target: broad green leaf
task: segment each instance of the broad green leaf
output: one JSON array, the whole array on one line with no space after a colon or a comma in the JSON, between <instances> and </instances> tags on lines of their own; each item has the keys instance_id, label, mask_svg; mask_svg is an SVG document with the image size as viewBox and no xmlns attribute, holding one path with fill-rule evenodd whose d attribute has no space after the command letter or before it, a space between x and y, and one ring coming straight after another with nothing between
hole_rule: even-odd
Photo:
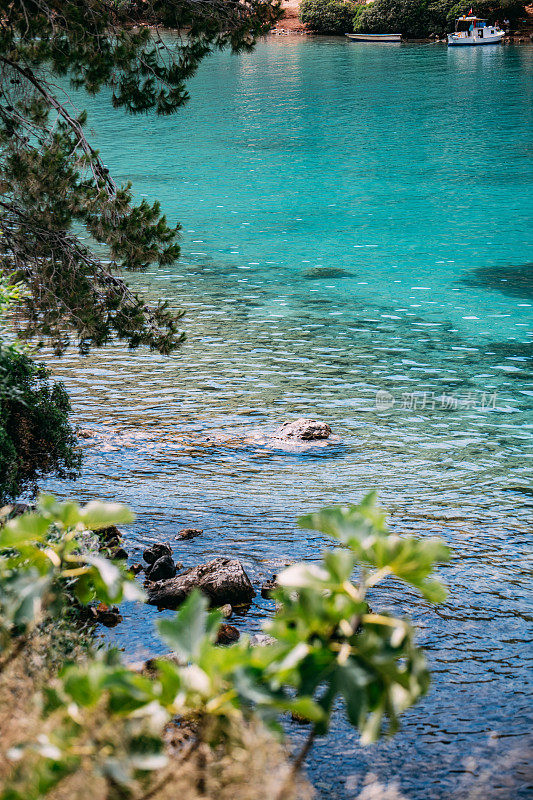
<instances>
[{"instance_id":1,"label":"broad green leaf","mask_svg":"<svg viewBox=\"0 0 533 800\"><path fill-rule=\"evenodd\" d=\"M95 568L97 574L100 578L105 588L106 597L100 599L113 601L118 597L120 593L122 577L119 568L109 560L100 556L88 555L86 561ZM98 590L98 582L95 581L95 585Z\"/></svg>"},{"instance_id":2,"label":"broad green leaf","mask_svg":"<svg viewBox=\"0 0 533 800\"><path fill-rule=\"evenodd\" d=\"M134 521L134 516L127 506L116 503L106 503L98 501L92 501L80 509L79 515L81 520L87 528L94 531L111 526L115 526L130 523Z\"/></svg>"},{"instance_id":3,"label":"broad green leaf","mask_svg":"<svg viewBox=\"0 0 533 800\"><path fill-rule=\"evenodd\" d=\"M332 577L336 582L341 583L349 579L353 571L355 564L355 558L352 552L338 548L324 553L324 564L330 572Z\"/></svg>"},{"instance_id":4,"label":"broad green leaf","mask_svg":"<svg viewBox=\"0 0 533 800\"><path fill-rule=\"evenodd\" d=\"M0 549L16 548L20 545L32 542L42 542L45 538L50 526L50 521L38 514L32 512L21 516L9 521L4 527L0 529Z\"/></svg>"},{"instance_id":5,"label":"broad green leaf","mask_svg":"<svg viewBox=\"0 0 533 800\"><path fill-rule=\"evenodd\" d=\"M172 619L161 619L156 623L161 638L182 658L187 661L199 658L202 643L207 634L208 600L196 589L188 597Z\"/></svg>"},{"instance_id":6,"label":"broad green leaf","mask_svg":"<svg viewBox=\"0 0 533 800\"><path fill-rule=\"evenodd\" d=\"M366 708L366 689L372 677L367 672L351 658L346 664L337 666L337 681L339 690L344 698L347 716L351 724L358 728L361 724Z\"/></svg>"}]
</instances>

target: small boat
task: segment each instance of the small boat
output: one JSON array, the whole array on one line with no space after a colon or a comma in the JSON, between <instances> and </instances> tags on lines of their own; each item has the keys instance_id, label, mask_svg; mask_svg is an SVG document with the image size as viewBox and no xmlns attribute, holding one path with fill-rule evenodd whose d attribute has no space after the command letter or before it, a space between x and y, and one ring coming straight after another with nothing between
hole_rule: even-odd
<instances>
[{"instance_id":1,"label":"small boat","mask_svg":"<svg viewBox=\"0 0 533 800\"><path fill-rule=\"evenodd\" d=\"M464 16L457 19L455 25L455 32L447 34L448 46L469 46L495 44L501 42L505 35L504 31L493 25L487 25L487 21L474 16Z\"/></svg>"},{"instance_id":2,"label":"small boat","mask_svg":"<svg viewBox=\"0 0 533 800\"><path fill-rule=\"evenodd\" d=\"M365 33L355 34L347 33L346 36L354 41L367 42L401 42L401 33L379 34L363 34Z\"/></svg>"}]
</instances>

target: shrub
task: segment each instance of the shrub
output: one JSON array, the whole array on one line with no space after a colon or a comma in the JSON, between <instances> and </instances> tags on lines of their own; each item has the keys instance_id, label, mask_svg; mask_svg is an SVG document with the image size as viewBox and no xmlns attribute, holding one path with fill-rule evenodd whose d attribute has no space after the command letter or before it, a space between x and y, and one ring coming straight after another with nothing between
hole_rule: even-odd
<instances>
[{"instance_id":1,"label":"shrub","mask_svg":"<svg viewBox=\"0 0 533 800\"><path fill-rule=\"evenodd\" d=\"M320 34L342 34L349 32L353 29L353 19L355 8L354 3L337 0L303 0L300 7L300 20L305 24L313 31Z\"/></svg>"},{"instance_id":2,"label":"shrub","mask_svg":"<svg viewBox=\"0 0 533 800\"><path fill-rule=\"evenodd\" d=\"M280 573L274 596L280 606L265 629L272 637L272 644L252 647L247 636L231 647L216 646L217 633L222 617L198 591L191 594L173 618L158 620L159 635L175 655L173 659L158 659L150 673L135 671L122 663L117 653L102 653L84 663L67 665L43 691L43 722L38 735L6 754L14 767L1 796L2 800L39 800L81 769L91 769L107 782L107 798L122 798L141 785L154 797L153 774L169 766L164 737L165 726L175 717L192 730L192 744L204 765L198 780L199 795L205 796L207 754L226 747L237 729L260 723L280 732L279 715L289 711L311 723L307 740L274 795L278 800L290 798L295 777L316 736L327 733L336 698L341 700L350 723L360 731L363 743L397 731L399 715L428 691L429 676L423 652L414 642L414 630L407 620L369 610L366 599L367 592L391 576L416 589L430 603L445 600L446 590L432 575L436 562L448 559L448 550L439 539L395 536L386 529L385 516L370 493L361 504L328 508L299 520L300 525L334 537L340 546L324 552L319 564L296 563ZM56 614L70 596L82 604L95 600L114 602L138 596L131 577L121 566L83 551L84 532L131 520L128 510L115 504L90 503L82 509L74 502L58 503L50 496L42 496L36 513L26 514L0 527L0 677L25 648L37 623Z\"/></svg>"},{"instance_id":3,"label":"shrub","mask_svg":"<svg viewBox=\"0 0 533 800\"><path fill-rule=\"evenodd\" d=\"M69 421L70 401L61 383L50 383L48 372L25 354L13 347L5 347L0 341L0 504L17 497L23 490L34 487L38 478L53 473L61 477L73 476L79 469L80 459L75 432Z\"/></svg>"},{"instance_id":4,"label":"shrub","mask_svg":"<svg viewBox=\"0 0 533 800\"><path fill-rule=\"evenodd\" d=\"M17 342L6 343L7 333L3 325L3 321L9 308L23 297L20 285L10 285L0 278L0 506L6 501L14 499L25 489L33 488L38 477L53 473L61 477L73 475L80 469L80 454L76 446L76 435L69 421L70 401L61 383L50 383L48 372L29 357Z\"/></svg>"},{"instance_id":5,"label":"shrub","mask_svg":"<svg viewBox=\"0 0 533 800\"><path fill-rule=\"evenodd\" d=\"M385 0L376 0L372 4L359 6L354 16L354 30L362 32L375 33L397 32L408 38L427 38L433 34L443 35L452 29L454 19L468 11L468 7L463 3L459 3L453 0ZM524 4L513 0L501 0L497 3L492 0L479 0L473 7L473 13L493 21L497 18L501 20L505 17L512 19L524 12Z\"/></svg>"}]
</instances>

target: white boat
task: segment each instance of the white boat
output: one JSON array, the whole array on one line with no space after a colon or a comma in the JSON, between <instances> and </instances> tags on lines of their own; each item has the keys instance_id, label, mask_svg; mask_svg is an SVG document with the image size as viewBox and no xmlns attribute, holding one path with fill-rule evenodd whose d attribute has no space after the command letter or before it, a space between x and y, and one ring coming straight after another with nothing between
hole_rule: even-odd
<instances>
[{"instance_id":1,"label":"white boat","mask_svg":"<svg viewBox=\"0 0 533 800\"><path fill-rule=\"evenodd\" d=\"M469 46L495 44L501 42L505 35L504 31L493 25L487 25L487 21L473 16L464 16L457 19L455 25L455 32L447 34L448 46Z\"/></svg>"},{"instance_id":2,"label":"white boat","mask_svg":"<svg viewBox=\"0 0 533 800\"><path fill-rule=\"evenodd\" d=\"M401 33L383 34L356 34L346 33L345 35L349 38L355 41L368 42L401 42Z\"/></svg>"}]
</instances>

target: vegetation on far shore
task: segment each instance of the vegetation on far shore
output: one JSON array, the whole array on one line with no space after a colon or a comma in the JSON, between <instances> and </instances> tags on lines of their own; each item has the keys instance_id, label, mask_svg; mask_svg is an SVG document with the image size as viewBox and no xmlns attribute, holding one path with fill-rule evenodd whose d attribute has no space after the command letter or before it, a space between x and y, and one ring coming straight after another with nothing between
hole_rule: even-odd
<instances>
[{"instance_id":1,"label":"vegetation on far shore","mask_svg":"<svg viewBox=\"0 0 533 800\"><path fill-rule=\"evenodd\" d=\"M300 19L313 32L323 34L343 34L349 32L382 33L401 33L405 38L424 39L432 37L442 37L453 28L454 20L461 15L468 12L471 7L454 0L375 0L369 3L352 0L303 0L300 7ZM480 0L472 6L474 13L493 22L497 20L502 23L505 18L512 22L525 13L525 3L514 0Z\"/></svg>"}]
</instances>

